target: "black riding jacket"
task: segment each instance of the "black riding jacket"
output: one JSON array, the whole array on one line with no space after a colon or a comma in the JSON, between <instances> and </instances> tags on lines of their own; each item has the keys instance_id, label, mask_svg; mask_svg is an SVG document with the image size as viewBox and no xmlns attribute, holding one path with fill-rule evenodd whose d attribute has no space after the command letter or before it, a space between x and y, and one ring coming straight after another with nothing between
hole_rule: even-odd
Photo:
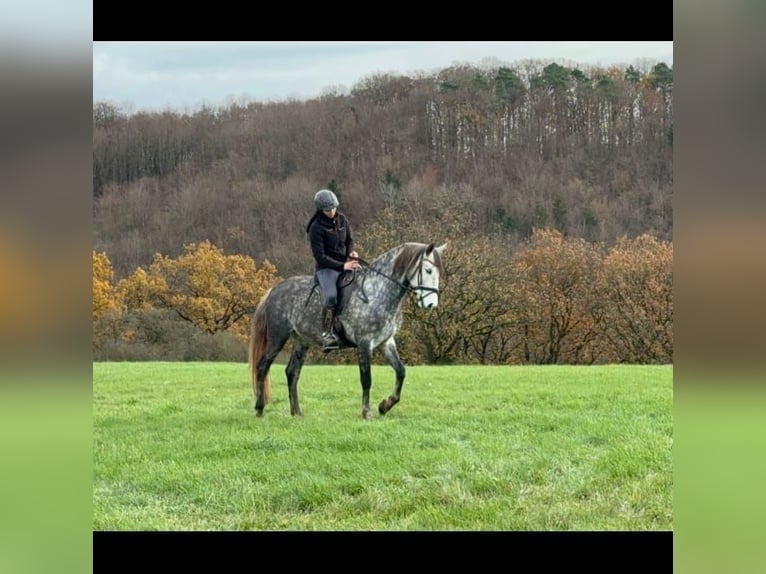
<instances>
[{"instance_id":1,"label":"black riding jacket","mask_svg":"<svg viewBox=\"0 0 766 574\"><path fill-rule=\"evenodd\" d=\"M311 248L316 265L316 270L327 268L343 271L343 266L349 255L354 249L354 242L351 227L347 219L343 213L336 211L334 219L330 219L319 210L312 219L309 225L308 230Z\"/></svg>"}]
</instances>

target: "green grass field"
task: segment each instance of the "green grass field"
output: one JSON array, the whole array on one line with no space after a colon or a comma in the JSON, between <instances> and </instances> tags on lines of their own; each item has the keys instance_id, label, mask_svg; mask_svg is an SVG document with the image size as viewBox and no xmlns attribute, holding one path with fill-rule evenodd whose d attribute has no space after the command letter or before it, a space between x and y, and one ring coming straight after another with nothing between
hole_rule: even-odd
<instances>
[{"instance_id":1,"label":"green grass field","mask_svg":"<svg viewBox=\"0 0 766 574\"><path fill-rule=\"evenodd\" d=\"M298 386L304 417L291 418L283 365L275 364L271 371L273 400L260 420L253 415L254 400L246 363L93 363L93 530L599 530L672 530L673 366L409 366L400 404L382 418L375 407L393 389L394 373L388 366L373 366L371 400L376 415L369 422L361 419L361 390L357 366L305 366Z\"/></svg>"}]
</instances>

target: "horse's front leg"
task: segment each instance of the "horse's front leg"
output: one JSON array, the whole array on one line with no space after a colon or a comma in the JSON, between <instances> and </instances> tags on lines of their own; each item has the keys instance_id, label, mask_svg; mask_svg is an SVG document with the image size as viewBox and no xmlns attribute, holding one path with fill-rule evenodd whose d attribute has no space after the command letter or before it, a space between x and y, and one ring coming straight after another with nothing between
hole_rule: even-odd
<instances>
[{"instance_id":1,"label":"horse's front leg","mask_svg":"<svg viewBox=\"0 0 766 574\"><path fill-rule=\"evenodd\" d=\"M384 355L396 374L396 380L393 393L387 398L380 402L378 407L380 415L385 415L392 407L400 401L402 387L405 377L405 368L398 354L396 345L393 336L384 343L383 350Z\"/></svg>"},{"instance_id":2,"label":"horse's front leg","mask_svg":"<svg viewBox=\"0 0 766 574\"><path fill-rule=\"evenodd\" d=\"M369 399L371 384L371 365L372 349L368 342L358 344L358 350L359 368L362 391L362 418L367 419L371 418Z\"/></svg>"}]
</instances>

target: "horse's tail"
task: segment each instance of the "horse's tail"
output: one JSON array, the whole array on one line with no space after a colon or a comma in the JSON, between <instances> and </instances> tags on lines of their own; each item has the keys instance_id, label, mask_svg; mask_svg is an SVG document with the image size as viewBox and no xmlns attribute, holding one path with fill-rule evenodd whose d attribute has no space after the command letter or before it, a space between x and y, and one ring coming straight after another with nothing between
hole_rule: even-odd
<instances>
[{"instance_id":1,"label":"horse's tail","mask_svg":"<svg viewBox=\"0 0 766 574\"><path fill-rule=\"evenodd\" d=\"M249 366L251 370L252 384L255 395L256 401L261 397L263 406L270 401L271 393L271 383L268 371L265 374L263 381L258 382L258 363L264 354L267 342L267 328L265 311L266 309L266 302L271 290L270 288L263 296L257 306L251 322L251 332L249 352Z\"/></svg>"}]
</instances>

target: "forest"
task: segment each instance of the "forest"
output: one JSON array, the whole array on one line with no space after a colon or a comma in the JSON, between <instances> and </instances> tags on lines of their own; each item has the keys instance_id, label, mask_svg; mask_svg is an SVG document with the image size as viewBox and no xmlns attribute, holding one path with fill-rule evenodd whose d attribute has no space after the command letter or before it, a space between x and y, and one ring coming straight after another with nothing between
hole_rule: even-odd
<instances>
[{"instance_id":1,"label":"forest","mask_svg":"<svg viewBox=\"0 0 766 574\"><path fill-rule=\"evenodd\" d=\"M313 194L321 188L333 189L352 225L360 255L369 260L403 241L448 243L446 287L438 308L428 315L408 304L399 344L406 362L524 364L671 363L673 358L672 303L673 70L664 63L605 68L527 61L500 67L457 66L418 76L379 74L364 78L345 93L329 88L318 99L234 103L190 112L129 113L106 101L93 104L94 360L242 360L251 312L264 290L281 278L314 271L305 227L314 210ZM205 271L209 292L188 295L190 277ZM354 362L353 352L313 356L314 361ZM226 281L229 311L222 304L220 282L235 275L238 281ZM206 324L198 311L208 309ZM210 315L221 320L212 328Z\"/></svg>"}]
</instances>

